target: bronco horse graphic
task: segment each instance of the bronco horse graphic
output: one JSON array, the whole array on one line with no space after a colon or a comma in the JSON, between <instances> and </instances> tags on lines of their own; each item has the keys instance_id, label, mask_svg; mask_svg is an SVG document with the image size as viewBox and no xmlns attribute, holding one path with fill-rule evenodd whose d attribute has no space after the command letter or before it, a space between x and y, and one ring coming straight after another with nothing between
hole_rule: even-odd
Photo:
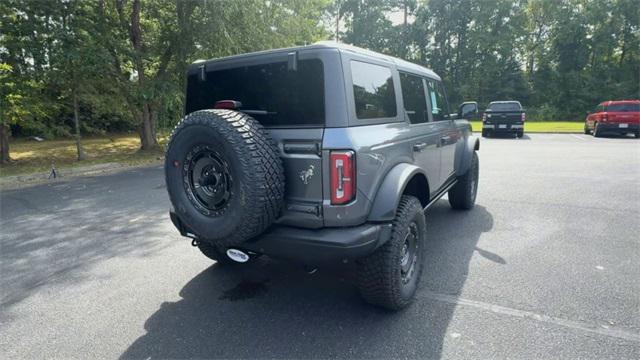
<instances>
[{"instance_id":1,"label":"bronco horse graphic","mask_svg":"<svg viewBox=\"0 0 640 360\"><path fill-rule=\"evenodd\" d=\"M308 184L309 179L314 175L314 165L310 165L310 167L306 170L301 171L299 172L299 176L302 181L305 185Z\"/></svg>"}]
</instances>

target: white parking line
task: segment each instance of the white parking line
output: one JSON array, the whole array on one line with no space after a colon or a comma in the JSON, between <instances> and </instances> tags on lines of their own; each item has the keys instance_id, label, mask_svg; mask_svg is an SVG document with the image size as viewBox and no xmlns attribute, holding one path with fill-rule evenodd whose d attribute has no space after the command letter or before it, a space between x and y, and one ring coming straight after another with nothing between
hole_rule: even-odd
<instances>
[{"instance_id":1,"label":"white parking line","mask_svg":"<svg viewBox=\"0 0 640 360\"><path fill-rule=\"evenodd\" d=\"M579 139L583 141L587 141L587 139L581 136L580 136L573 134L569 134L575 138Z\"/></svg>"},{"instance_id":2,"label":"white parking line","mask_svg":"<svg viewBox=\"0 0 640 360\"><path fill-rule=\"evenodd\" d=\"M521 318L529 319L541 322L548 323L568 328L582 331L631 341L640 343L640 334L605 325L592 324L585 322L558 318L532 312L509 308L484 302L465 299L449 295L437 293L429 291L425 291L418 294L419 297L426 298L451 304L471 307L489 311L498 314Z\"/></svg>"}]
</instances>

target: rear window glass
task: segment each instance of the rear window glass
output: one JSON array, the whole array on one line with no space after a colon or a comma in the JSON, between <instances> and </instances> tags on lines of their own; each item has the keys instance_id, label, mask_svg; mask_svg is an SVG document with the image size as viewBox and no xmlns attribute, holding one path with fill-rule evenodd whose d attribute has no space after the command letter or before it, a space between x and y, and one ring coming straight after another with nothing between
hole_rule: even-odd
<instances>
[{"instance_id":1,"label":"rear window glass","mask_svg":"<svg viewBox=\"0 0 640 360\"><path fill-rule=\"evenodd\" d=\"M494 103L489 105L488 109L495 111L517 111L521 110L521 106L517 103Z\"/></svg>"},{"instance_id":2,"label":"rear window glass","mask_svg":"<svg viewBox=\"0 0 640 360\"><path fill-rule=\"evenodd\" d=\"M386 67L357 61L351 61L351 69L356 111L356 116L361 119L396 117L397 113L394 86L390 69Z\"/></svg>"},{"instance_id":3,"label":"rear window glass","mask_svg":"<svg viewBox=\"0 0 640 360\"><path fill-rule=\"evenodd\" d=\"M428 122L427 105L425 91L422 78L403 73L400 73L400 80L405 110L412 124Z\"/></svg>"},{"instance_id":4,"label":"rear window glass","mask_svg":"<svg viewBox=\"0 0 640 360\"><path fill-rule=\"evenodd\" d=\"M613 112L640 112L640 104L628 103L622 103L620 104L613 104L606 106L606 110L604 111Z\"/></svg>"},{"instance_id":5,"label":"rear window glass","mask_svg":"<svg viewBox=\"0 0 640 360\"><path fill-rule=\"evenodd\" d=\"M287 62L278 62L260 65L248 66L206 72L206 81L200 81L197 74L189 77L188 82L186 110L187 113L203 109L211 109L218 100L236 100L242 103L241 111L245 110L264 126L302 126L323 125L325 121L324 96L324 80L323 65L320 59L299 60L297 72L288 70Z\"/></svg>"}]
</instances>

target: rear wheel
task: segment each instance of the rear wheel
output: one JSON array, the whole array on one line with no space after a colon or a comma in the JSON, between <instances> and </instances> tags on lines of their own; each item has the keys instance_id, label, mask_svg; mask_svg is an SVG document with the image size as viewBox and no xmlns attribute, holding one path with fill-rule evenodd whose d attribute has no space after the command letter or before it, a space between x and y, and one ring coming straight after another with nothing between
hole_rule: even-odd
<instances>
[{"instance_id":1,"label":"rear wheel","mask_svg":"<svg viewBox=\"0 0 640 360\"><path fill-rule=\"evenodd\" d=\"M466 210L472 209L474 207L476 198L478 183L479 171L479 159L477 154L474 150L471 165L465 174L459 177L457 183L448 191L448 199L450 204L453 209Z\"/></svg>"},{"instance_id":2,"label":"rear wheel","mask_svg":"<svg viewBox=\"0 0 640 360\"><path fill-rule=\"evenodd\" d=\"M488 131L483 129L482 132L482 137L488 137L489 135Z\"/></svg>"},{"instance_id":3,"label":"rear wheel","mask_svg":"<svg viewBox=\"0 0 640 360\"><path fill-rule=\"evenodd\" d=\"M638 132L637 130L634 134L635 138L638 138L636 139L640 138L640 129Z\"/></svg>"},{"instance_id":4,"label":"rear wheel","mask_svg":"<svg viewBox=\"0 0 640 360\"><path fill-rule=\"evenodd\" d=\"M524 136L524 132L523 131L519 131L516 133L516 137L518 138L522 138Z\"/></svg>"},{"instance_id":5,"label":"rear wheel","mask_svg":"<svg viewBox=\"0 0 640 360\"><path fill-rule=\"evenodd\" d=\"M422 205L416 197L410 196L402 196L393 224L391 238L371 255L358 261L357 268L358 287L363 298L369 303L393 310L399 310L410 304L414 297L418 287L424 266L424 252L426 237L426 223Z\"/></svg>"}]
</instances>

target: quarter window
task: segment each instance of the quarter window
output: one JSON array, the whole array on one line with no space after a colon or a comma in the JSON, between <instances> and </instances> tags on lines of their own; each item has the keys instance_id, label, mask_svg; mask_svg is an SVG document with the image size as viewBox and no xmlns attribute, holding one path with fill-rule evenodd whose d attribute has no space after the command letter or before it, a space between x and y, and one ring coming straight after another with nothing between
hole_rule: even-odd
<instances>
[{"instance_id":1,"label":"quarter window","mask_svg":"<svg viewBox=\"0 0 640 360\"><path fill-rule=\"evenodd\" d=\"M386 67L357 61L351 61L351 68L356 114L359 119L383 118L394 117L397 115L394 86L390 68Z\"/></svg>"},{"instance_id":2,"label":"quarter window","mask_svg":"<svg viewBox=\"0 0 640 360\"><path fill-rule=\"evenodd\" d=\"M431 108L432 115L434 121L449 120L449 110L448 105L442 84L438 81L432 80L428 80L429 96L429 100Z\"/></svg>"},{"instance_id":3,"label":"quarter window","mask_svg":"<svg viewBox=\"0 0 640 360\"><path fill-rule=\"evenodd\" d=\"M428 118L426 98L426 94L422 78L404 73L400 73L400 80L405 111L411 123L415 124L428 122Z\"/></svg>"}]
</instances>

